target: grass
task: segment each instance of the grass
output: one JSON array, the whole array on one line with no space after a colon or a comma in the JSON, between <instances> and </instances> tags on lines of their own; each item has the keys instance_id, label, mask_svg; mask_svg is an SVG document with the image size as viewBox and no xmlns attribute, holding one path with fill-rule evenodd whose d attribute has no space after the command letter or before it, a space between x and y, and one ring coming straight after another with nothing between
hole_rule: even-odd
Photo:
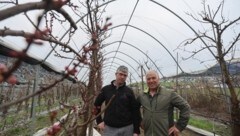
<instances>
[{"instance_id":1,"label":"grass","mask_svg":"<svg viewBox=\"0 0 240 136\"><path fill-rule=\"evenodd\" d=\"M21 114L16 115L15 113L15 116L9 116L5 117L5 119L8 125L8 128L0 133L1 136L30 136L30 134L34 133L43 128L47 127L51 125L51 120L50 122L49 116L48 114L37 116L36 115L35 121L30 119L28 120L25 119L24 121L23 119L21 120L25 123L24 124L16 125L16 121L19 121L20 117L21 119L22 114ZM58 119L62 117L65 113L66 115L66 111L59 110L57 116ZM2 119L0 123L1 129L3 126L4 121ZM58 120L54 120L55 123Z\"/></svg>"},{"instance_id":2,"label":"grass","mask_svg":"<svg viewBox=\"0 0 240 136\"><path fill-rule=\"evenodd\" d=\"M4 135L8 136L12 135L10 136L30 136L31 132L32 134L32 129L34 129L33 132L35 132L45 127L50 126L51 122L50 124L49 116L47 115L43 116L40 116L36 117L36 122L38 122L33 124L30 120L28 124L17 126L18 127L13 127L4 132Z\"/></svg>"},{"instance_id":3,"label":"grass","mask_svg":"<svg viewBox=\"0 0 240 136\"><path fill-rule=\"evenodd\" d=\"M189 124L198 128L200 128L211 132L212 130L213 132L213 124L211 122L204 120L192 118L190 118L189 123Z\"/></svg>"},{"instance_id":4,"label":"grass","mask_svg":"<svg viewBox=\"0 0 240 136\"><path fill-rule=\"evenodd\" d=\"M13 127L12 128L7 130L4 132L4 136L10 136L8 135L15 136L22 136L20 135L29 136L27 135L31 134L31 129L33 125L34 125L35 131L34 129L35 132L42 128L47 127L51 125L48 114L39 116L36 116L35 123L31 123L30 120L28 124L26 121L27 125L14 126L14 124L14 122L20 119L24 119L23 118L25 115L20 112L20 113L14 115L8 116L2 120L0 120L0 128L4 127L3 126L4 121L6 120L7 124L12 125ZM193 116L190 118L189 125L191 125L198 128L203 129L210 132L214 132L219 135L230 136L231 132L230 128L227 126L221 124L215 123L212 122L203 118ZM42 105L38 107L34 107L37 108L34 110L39 111L46 110L47 108L47 106L46 105ZM70 99L72 100L68 103L71 105L79 104L79 101L76 99ZM171 83L166 82L163 84L167 87L171 86L173 85L172 81ZM59 117L66 113L63 112L59 112L57 116ZM49 107L52 107L57 106L60 104L58 103L54 103L54 104ZM2 136L2 132L0 132L0 135Z\"/></svg>"},{"instance_id":5,"label":"grass","mask_svg":"<svg viewBox=\"0 0 240 136\"><path fill-rule=\"evenodd\" d=\"M216 122L212 121L212 120L197 116L191 115L189 120L188 125L194 126L194 127L205 130L209 132L223 136L231 136L231 130L230 126L227 126L223 124ZM176 120L176 114L175 112L174 117Z\"/></svg>"},{"instance_id":6,"label":"grass","mask_svg":"<svg viewBox=\"0 0 240 136\"><path fill-rule=\"evenodd\" d=\"M13 128L6 131L3 135L6 136L11 136L9 135L14 136L30 136L28 131L27 128L23 127L16 127L18 128Z\"/></svg>"},{"instance_id":7,"label":"grass","mask_svg":"<svg viewBox=\"0 0 240 136\"><path fill-rule=\"evenodd\" d=\"M203 129L210 132L214 132L219 135L230 136L231 136L230 133L231 133L230 128L224 125L215 123L213 125L213 122L208 120L204 118L192 116L189 121L189 125L191 125L198 128ZM27 135L31 134L31 129L32 124L29 120L29 124L28 122L27 125L22 126L18 126L14 128L8 130L3 133L5 134L0 133L0 135L7 136L11 135L12 136L29 136ZM37 116L35 122L36 122L34 125L35 130L33 131L35 132L43 128L51 125L48 114L45 115ZM67 112L64 111L59 111L57 115L58 119L59 118L62 116ZM10 117L9 116L8 121L11 122L14 120L14 117ZM30 124L31 126L29 126Z\"/></svg>"},{"instance_id":8,"label":"grass","mask_svg":"<svg viewBox=\"0 0 240 136\"><path fill-rule=\"evenodd\" d=\"M191 117L188 124L194 126L194 127L202 129L216 134L226 136L231 136L231 128L228 126L214 122L206 119L202 118Z\"/></svg>"},{"instance_id":9,"label":"grass","mask_svg":"<svg viewBox=\"0 0 240 136\"><path fill-rule=\"evenodd\" d=\"M35 130L37 131L45 127L50 126L51 122L50 123L49 116L47 115L43 116L38 116L36 120L37 123L34 123L38 125L34 127L37 128Z\"/></svg>"}]
</instances>

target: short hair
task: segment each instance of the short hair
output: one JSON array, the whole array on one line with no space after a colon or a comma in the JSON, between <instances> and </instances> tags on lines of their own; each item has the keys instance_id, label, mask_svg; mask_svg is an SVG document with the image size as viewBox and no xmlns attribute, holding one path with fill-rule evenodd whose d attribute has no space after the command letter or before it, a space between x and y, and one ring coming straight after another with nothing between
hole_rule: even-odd
<instances>
[{"instance_id":1,"label":"short hair","mask_svg":"<svg viewBox=\"0 0 240 136\"><path fill-rule=\"evenodd\" d=\"M154 70L150 70L146 72L146 78L147 76L147 75L151 73L152 75L152 73L156 75L156 77L160 79L158 72Z\"/></svg>"},{"instance_id":2,"label":"short hair","mask_svg":"<svg viewBox=\"0 0 240 136\"><path fill-rule=\"evenodd\" d=\"M128 73L128 68L125 66L122 65L118 67L116 72L122 71L120 72Z\"/></svg>"}]
</instances>

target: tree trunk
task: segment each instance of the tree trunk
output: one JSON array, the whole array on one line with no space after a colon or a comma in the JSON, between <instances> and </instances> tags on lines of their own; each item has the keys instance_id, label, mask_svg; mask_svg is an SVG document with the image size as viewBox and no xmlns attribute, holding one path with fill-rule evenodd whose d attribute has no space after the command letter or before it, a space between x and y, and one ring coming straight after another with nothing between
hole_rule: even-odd
<instances>
[{"instance_id":1,"label":"tree trunk","mask_svg":"<svg viewBox=\"0 0 240 136\"><path fill-rule=\"evenodd\" d=\"M84 122L86 122L92 115L93 103L97 86L96 84L97 76L97 70L98 72L100 67L96 67L99 66L100 66L98 60L98 56L97 58L98 51L94 49L93 54L91 57L91 62L92 66L90 66L89 82L88 83L86 96L88 101L89 100L90 100L86 105L86 112L84 116ZM92 136L93 134L93 122L89 122L88 125L83 126L82 128L80 136L86 136L87 126L88 126L88 136Z\"/></svg>"},{"instance_id":2,"label":"tree trunk","mask_svg":"<svg viewBox=\"0 0 240 136\"><path fill-rule=\"evenodd\" d=\"M240 112L239 101L237 97L237 95L235 91L235 89L233 85L230 77L230 73L228 71L226 63L224 59L222 58L220 59L219 60L219 61L223 75L224 81L227 85L230 92L231 98L231 114L232 128L231 126L232 130L232 136L239 136L240 132Z\"/></svg>"},{"instance_id":3,"label":"tree trunk","mask_svg":"<svg viewBox=\"0 0 240 136\"><path fill-rule=\"evenodd\" d=\"M232 103L231 117L232 119L232 136L239 136L240 132L240 114L239 103L235 103L237 104Z\"/></svg>"}]
</instances>

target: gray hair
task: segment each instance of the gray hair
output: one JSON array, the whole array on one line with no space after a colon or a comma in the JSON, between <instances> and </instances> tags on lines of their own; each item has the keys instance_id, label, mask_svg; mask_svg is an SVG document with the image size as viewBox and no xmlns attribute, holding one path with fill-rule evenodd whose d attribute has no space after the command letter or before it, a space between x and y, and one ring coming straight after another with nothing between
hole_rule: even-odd
<instances>
[{"instance_id":1,"label":"gray hair","mask_svg":"<svg viewBox=\"0 0 240 136\"><path fill-rule=\"evenodd\" d=\"M122 65L118 67L116 72L122 71L120 72L128 73L128 68L125 66Z\"/></svg>"}]
</instances>

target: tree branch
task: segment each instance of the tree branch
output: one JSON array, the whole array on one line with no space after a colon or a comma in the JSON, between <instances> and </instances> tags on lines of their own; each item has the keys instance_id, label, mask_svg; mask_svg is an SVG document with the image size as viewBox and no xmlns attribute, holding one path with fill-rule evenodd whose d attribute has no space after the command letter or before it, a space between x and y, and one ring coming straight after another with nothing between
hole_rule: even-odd
<instances>
[{"instance_id":1,"label":"tree branch","mask_svg":"<svg viewBox=\"0 0 240 136\"><path fill-rule=\"evenodd\" d=\"M230 22L229 24L225 25L221 32L222 33L230 26L240 20L240 17L238 17L238 18Z\"/></svg>"},{"instance_id":2,"label":"tree branch","mask_svg":"<svg viewBox=\"0 0 240 136\"><path fill-rule=\"evenodd\" d=\"M225 56L227 53L228 55L228 53L233 47L240 39L240 33L239 33L235 40L234 40L230 46L227 50L226 53L225 51L223 55Z\"/></svg>"},{"instance_id":3,"label":"tree branch","mask_svg":"<svg viewBox=\"0 0 240 136\"><path fill-rule=\"evenodd\" d=\"M35 35L32 33L22 31L18 31L6 29L5 30L1 29L0 30L0 36L4 37L5 36L20 36L26 38L32 37ZM69 51L74 53L75 54L79 57L81 58L81 57L78 52L77 52L72 48L64 43L63 43L56 39L52 37L48 37L44 35L38 35L40 36L36 38L39 39L50 42L58 44L64 48L70 49L69 50Z\"/></svg>"},{"instance_id":4,"label":"tree branch","mask_svg":"<svg viewBox=\"0 0 240 136\"><path fill-rule=\"evenodd\" d=\"M19 5L2 10L0 10L0 21L11 17L21 13L24 12L31 10L42 9L51 10L55 10L61 14L70 22L71 26L75 29L77 29L77 27L75 23L72 19L64 9L61 9L61 5L60 7L58 3L57 2L59 1L52 1L49 5L49 2L45 1L40 1L42 2L37 2L27 3Z\"/></svg>"}]
</instances>

